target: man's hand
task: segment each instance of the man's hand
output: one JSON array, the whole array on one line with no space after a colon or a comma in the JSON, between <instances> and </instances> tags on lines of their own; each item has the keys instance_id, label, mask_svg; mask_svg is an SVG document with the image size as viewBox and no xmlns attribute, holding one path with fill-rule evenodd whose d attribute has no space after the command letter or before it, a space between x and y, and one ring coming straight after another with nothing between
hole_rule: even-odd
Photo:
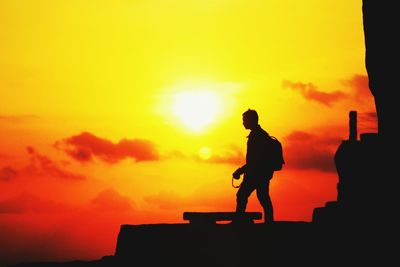
<instances>
[{"instance_id":1,"label":"man's hand","mask_svg":"<svg viewBox=\"0 0 400 267\"><path fill-rule=\"evenodd\" d=\"M243 173L241 168L238 168L232 175L234 179L240 179L240 175Z\"/></svg>"}]
</instances>

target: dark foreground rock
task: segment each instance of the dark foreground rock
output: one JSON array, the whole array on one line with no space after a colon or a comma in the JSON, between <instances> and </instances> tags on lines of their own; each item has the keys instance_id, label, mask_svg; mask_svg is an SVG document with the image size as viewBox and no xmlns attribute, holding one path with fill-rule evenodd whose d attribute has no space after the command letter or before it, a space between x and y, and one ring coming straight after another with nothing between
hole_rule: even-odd
<instances>
[{"instance_id":1,"label":"dark foreground rock","mask_svg":"<svg viewBox=\"0 0 400 267\"><path fill-rule=\"evenodd\" d=\"M206 225L175 224L131 225L122 225L118 238L115 254L92 261L75 261L60 263L36 263L13 265L20 267L37 267L60 266L64 267L91 266L231 266L278 266L295 265L315 266L351 264L378 264L393 263L393 248L388 239L391 235L383 229L374 228L373 225L347 225L317 224L306 222L276 222L270 225L258 224L246 224L242 225L228 224Z\"/></svg>"}]
</instances>

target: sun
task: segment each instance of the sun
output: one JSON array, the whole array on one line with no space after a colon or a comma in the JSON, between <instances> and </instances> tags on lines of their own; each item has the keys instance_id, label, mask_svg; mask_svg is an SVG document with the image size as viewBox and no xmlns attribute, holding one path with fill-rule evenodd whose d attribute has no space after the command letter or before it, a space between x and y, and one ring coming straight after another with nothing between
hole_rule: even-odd
<instances>
[{"instance_id":1,"label":"sun","mask_svg":"<svg viewBox=\"0 0 400 267\"><path fill-rule=\"evenodd\" d=\"M179 119L182 124L187 128L192 131L197 132L201 132L209 125L215 121L221 110L221 101L219 96L216 92L204 90L190 90L188 91L184 91L177 93L174 97L172 107L174 116Z\"/></svg>"}]
</instances>

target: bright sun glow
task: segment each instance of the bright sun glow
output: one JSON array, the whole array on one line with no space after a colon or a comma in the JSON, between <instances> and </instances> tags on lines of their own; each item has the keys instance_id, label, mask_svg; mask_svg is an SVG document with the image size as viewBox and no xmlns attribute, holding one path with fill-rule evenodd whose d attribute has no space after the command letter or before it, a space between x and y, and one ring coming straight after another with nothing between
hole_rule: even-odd
<instances>
[{"instance_id":1,"label":"bright sun glow","mask_svg":"<svg viewBox=\"0 0 400 267\"><path fill-rule=\"evenodd\" d=\"M187 91L181 92L175 95L173 103L173 114L189 129L196 132L202 131L205 127L214 122L221 108L221 102L218 95L214 92L208 91L200 91Z\"/></svg>"}]
</instances>

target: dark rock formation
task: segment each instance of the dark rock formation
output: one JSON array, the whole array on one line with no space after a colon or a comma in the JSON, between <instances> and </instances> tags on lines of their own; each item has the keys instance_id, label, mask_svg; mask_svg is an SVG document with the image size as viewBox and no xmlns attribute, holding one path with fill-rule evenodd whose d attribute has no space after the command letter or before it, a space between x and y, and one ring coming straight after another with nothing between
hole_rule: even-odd
<instances>
[{"instance_id":1,"label":"dark rock formation","mask_svg":"<svg viewBox=\"0 0 400 267\"><path fill-rule=\"evenodd\" d=\"M399 139L396 135L397 113L396 81L397 77L397 69L399 42L395 10L395 2L387 1L363 0L362 10L366 52L365 60L369 81L369 87L374 97L378 119L378 133L362 133L357 141L356 117L350 120L350 135L349 140L344 140L336 152L335 162L339 177L337 202L327 202L325 207L314 209L313 222L336 222L369 223L375 224L382 222L394 225L398 218L395 212L397 201L396 179L398 175L396 171L397 164L395 155L399 148Z\"/></svg>"},{"instance_id":2,"label":"dark rock formation","mask_svg":"<svg viewBox=\"0 0 400 267\"><path fill-rule=\"evenodd\" d=\"M350 228L322 225L317 225L307 222L282 222L266 225L262 223L242 225L228 224L210 224L136 225L122 225L118 238L118 242L115 255L115 263L119 266L133 266L138 262L142 262L148 266L158 266L162 265L175 266L233 266L266 266L270 265L283 266L291 264L311 266L321 265L325 263L336 264L355 262L364 262L365 258L373 259L380 254L375 251L363 259L362 255L369 252L372 247L370 242L374 240L373 236L365 232L363 228Z\"/></svg>"},{"instance_id":3,"label":"dark rock formation","mask_svg":"<svg viewBox=\"0 0 400 267\"><path fill-rule=\"evenodd\" d=\"M378 130L379 134L383 140L392 143L396 141L396 126L398 119L394 117L397 113L397 92L398 84L397 80L398 74L398 64L399 60L398 55L399 46L398 29L398 11L395 1L385 0L375 1L377 0L363 0L362 13L363 11L363 21L366 53L365 58L366 67L368 74L370 90L374 97L376 105L376 109L378 117Z\"/></svg>"},{"instance_id":4,"label":"dark rock formation","mask_svg":"<svg viewBox=\"0 0 400 267\"><path fill-rule=\"evenodd\" d=\"M398 100L397 93L398 84L397 79L398 75L397 71L398 67L399 58L398 54L400 38L398 38L398 9L395 1L385 0L378 1L372 0L363 0L363 5L362 7L366 54L365 59L369 82L369 87L374 97L378 119L379 151L381 159L382 167L379 174L375 177L376 193L375 199L379 208L374 211L374 216L378 216L383 220L391 224L396 225L398 218L396 214L398 200L396 196L398 195L396 181L398 175L395 168L398 166L396 154L400 146L397 134L397 124L398 120L397 115Z\"/></svg>"},{"instance_id":5,"label":"dark rock formation","mask_svg":"<svg viewBox=\"0 0 400 267\"><path fill-rule=\"evenodd\" d=\"M75 261L60 263L36 263L15 265L14 267L66 267L165 266L215 267L226 266L232 267L263 266L313 266L357 264L369 264L390 265L395 254L394 249L386 249L379 233L363 226L314 224L309 222L286 222L282 221L267 225L262 223L241 225L231 224L162 224L140 225L122 225L118 237L115 255L89 262L81 261Z\"/></svg>"}]
</instances>

